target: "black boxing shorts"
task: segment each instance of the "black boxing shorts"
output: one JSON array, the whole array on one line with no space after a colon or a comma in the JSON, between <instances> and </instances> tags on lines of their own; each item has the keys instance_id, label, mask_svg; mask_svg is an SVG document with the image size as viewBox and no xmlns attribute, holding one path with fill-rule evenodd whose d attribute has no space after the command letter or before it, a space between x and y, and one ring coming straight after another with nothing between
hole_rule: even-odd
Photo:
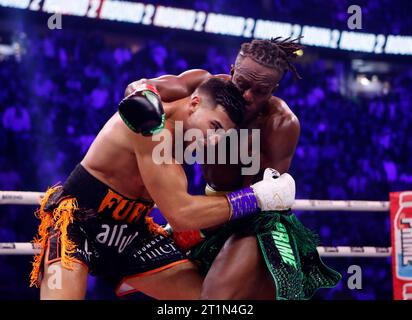
<instances>
[{"instance_id":1,"label":"black boxing shorts","mask_svg":"<svg viewBox=\"0 0 412 320\"><path fill-rule=\"evenodd\" d=\"M40 285L43 266L60 261L63 267L73 269L73 263L79 263L86 267L91 275L107 277L118 279L127 278L134 275L142 275L162 270L180 263L188 261L184 253L180 251L164 229L153 221L149 215L154 203L145 199L130 199L113 190L90 174L79 163L62 186L56 186L48 190L37 213L37 217L41 220L38 235L34 242L42 246L41 253L35 257L31 279L31 285ZM126 294L134 290L130 289L117 292L119 295Z\"/></svg>"}]
</instances>

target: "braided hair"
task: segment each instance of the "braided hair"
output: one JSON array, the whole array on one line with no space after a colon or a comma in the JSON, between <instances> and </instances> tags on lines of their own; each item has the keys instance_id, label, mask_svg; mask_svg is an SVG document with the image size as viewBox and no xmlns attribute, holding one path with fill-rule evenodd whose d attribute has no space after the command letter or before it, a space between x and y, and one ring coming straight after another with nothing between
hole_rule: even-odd
<instances>
[{"instance_id":1,"label":"braided hair","mask_svg":"<svg viewBox=\"0 0 412 320\"><path fill-rule=\"evenodd\" d=\"M241 46L238 57L248 57L250 58L259 64L278 71L283 75L286 71L291 71L296 79L302 79L292 61L303 52L301 50L303 46L296 42L303 37L292 39L290 37L283 39L280 36L269 40L252 40L252 42L243 43Z\"/></svg>"}]
</instances>

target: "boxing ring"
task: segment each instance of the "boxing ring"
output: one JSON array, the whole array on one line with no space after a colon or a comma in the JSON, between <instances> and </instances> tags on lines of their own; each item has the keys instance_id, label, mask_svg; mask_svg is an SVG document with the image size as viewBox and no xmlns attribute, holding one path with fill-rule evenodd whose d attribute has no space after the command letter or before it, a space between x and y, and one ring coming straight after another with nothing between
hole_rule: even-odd
<instances>
[{"instance_id":1,"label":"boxing ring","mask_svg":"<svg viewBox=\"0 0 412 320\"><path fill-rule=\"evenodd\" d=\"M305 200L301 199L296 201L292 209L302 211L345 211L368 212L388 212L390 207L389 201L352 201L330 200ZM381 258L390 257L392 253L391 247L357 246L318 246L318 252L323 257L358 257ZM40 192L18 191L0 191L0 205L38 205L45 193ZM40 251L33 243L27 242L0 242L0 255L33 255Z\"/></svg>"}]
</instances>

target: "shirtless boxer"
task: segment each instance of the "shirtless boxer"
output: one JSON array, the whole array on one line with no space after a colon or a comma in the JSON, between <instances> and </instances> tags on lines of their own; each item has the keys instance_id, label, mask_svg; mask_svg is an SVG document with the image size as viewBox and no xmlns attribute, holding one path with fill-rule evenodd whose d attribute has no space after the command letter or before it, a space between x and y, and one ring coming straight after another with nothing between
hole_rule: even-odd
<instances>
[{"instance_id":1,"label":"shirtless boxer","mask_svg":"<svg viewBox=\"0 0 412 320\"><path fill-rule=\"evenodd\" d=\"M307 299L320 287L333 287L341 279L341 275L325 266L316 252L317 237L299 223L294 215L289 214L265 219L252 217L243 223L231 223L206 237L206 243L201 244L193 250L192 258L198 260L207 274L202 290L201 299ZM295 77L300 78L292 62L301 46L294 40L276 38L271 40L256 40L242 45L230 75L216 75L219 77L232 80L241 91L248 105L241 128L261 129L260 168L273 167L281 173L288 172L300 134L300 127L298 119L283 100L272 95L283 76L288 70L293 72ZM129 84L126 94L142 83L150 84L157 88L165 101L172 101L188 96L204 81L214 76L204 70L189 70L178 76L168 75L153 79L145 79ZM206 180L208 193L235 190L249 185L261 177L263 169L257 176L241 176L241 165L212 165L204 164L202 168ZM276 245L271 236L274 232L279 235L284 234L287 230L287 251L294 257L290 263L285 263L288 259L284 257L285 250ZM182 241L186 247L191 239L185 239L182 233ZM283 224L276 227L276 218Z\"/></svg>"},{"instance_id":2,"label":"shirtless boxer","mask_svg":"<svg viewBox=\"0 0 412 320\"><path fill-rule=\"evenodd\" d=\"M152 135L167 129L173 134L174 121L182 121L184 130L197 127L206 136L206 130L217 126L227 130L234 127L242 121L244 102L241 94L231 82L218 79L210 79L200 86L195 95L175 102L162 104L154 88L143 86L124 99L119 105L119 112L112 116L99 133L81 163L77 165L63 185L54 187L48 190L38 212L41 222L36 242L42 245L42 251L35 259L31 276L31 285L41 285L40 291L41 299L84 299L87 286L87 274L123 279L118 286L119 294L138 289L135 279L151 276L151 287L143 291L155 298L160 298L166 292L175 298L199 298L202 279L197 272L196 266L178 250L162 228L147 215L155 202L173 228L181 231L210 227L263 211L290 207L294 199L294 180L288 175L283 175L276 179L272 179L272 171L268 169L264 179L250 187L239 190L228 195L214 197L192 196L187 193L187 180L180 164L156 164L152 157L153 148L160 142L152 141ZM167 275L169 280L166 284L161 278L152 277L159 271Z\"/></svg>"}]
</instances>

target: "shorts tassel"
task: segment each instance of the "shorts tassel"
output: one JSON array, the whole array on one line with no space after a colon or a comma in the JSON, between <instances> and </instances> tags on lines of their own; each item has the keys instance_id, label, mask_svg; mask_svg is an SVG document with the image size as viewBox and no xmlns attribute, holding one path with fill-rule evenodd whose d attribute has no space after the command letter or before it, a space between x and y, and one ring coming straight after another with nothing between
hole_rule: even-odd
<instances>
[{"instance_id":1,"label":"shorts tassel","mask_svg":"<svg viewBox=\"0 0 412 320\"><path fill-rule=\"evenodd\" d=\"M48 189L45 196L40 204L40 209L35 214L37 218L41 220L38 230L38 235L34 238L33 243L36 245L41 246L41 250L40 254L36 255L32 264L33 268L30 277L30 286L34 286L39 287L40 283L39 276L41 272L41 268L47 246L47 242L51 228L56 231L59 231L59 234L61 246L61 265L68 270L74 270L72 263L74 259L71 255L75 252L76 248L74 243L68 238L67 229L70 223L73 223L74 212L78 209L78 205L76 199L72 197L68 198L64 198L59 201L56 208L51 211L45 211L45 207L51 195L62 188L61 186L55 186Z\"/></svg>"}]
</instances>

